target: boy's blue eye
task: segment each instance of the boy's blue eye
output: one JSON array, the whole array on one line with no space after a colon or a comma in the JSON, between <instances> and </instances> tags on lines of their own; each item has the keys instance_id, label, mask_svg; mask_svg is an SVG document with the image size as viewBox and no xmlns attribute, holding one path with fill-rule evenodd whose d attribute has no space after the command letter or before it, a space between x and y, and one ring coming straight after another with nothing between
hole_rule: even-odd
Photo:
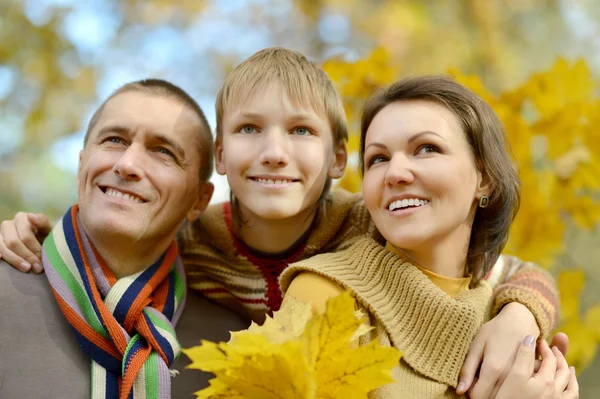
<instances>
[{"instance_id":1,"label":"boy's blue eye","mask_svg":"<svg viewBox=\"0 0 600 399\"><path fill-rule=\"evenodd\" d=\"M252 126L246 125L248 126L243 126L241 130L242 133L249 134L253 133L257 130Z\"/></svg>"},{"instance_id":2,"label":"boy's blue eye","mask_svg":"<svg viewBox=\"0 0 600 399\"><path fill-rule=\"evenodd\" d=\"M309 129L305 127L296 127L298 128L294 128L293 133L300 136L309 135L310 133Z\"/></svg>"}]
</instances>

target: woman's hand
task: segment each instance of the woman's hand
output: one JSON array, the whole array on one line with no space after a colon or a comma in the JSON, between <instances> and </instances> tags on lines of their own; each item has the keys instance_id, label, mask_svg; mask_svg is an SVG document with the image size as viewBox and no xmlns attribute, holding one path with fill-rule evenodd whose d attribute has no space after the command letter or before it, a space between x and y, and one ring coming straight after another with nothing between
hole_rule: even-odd
<instances>
[{"instance_id":1,"label":"woman's hand","mask_svg":"<svg viewBox=\"0 0 600 399\"><path fill-rule=\"evenodd\" d=\"M41 214L18 212L13 220L3 221L0 225L0 258L12 266L24 272L28 272L33 269L34 273L41 273L43 269L41 262L41 244L50 232L52 227L47 217Z\"/></svg>"},{"instance_id":2,"label":"woman's hand","mask_svg":"<svg viewBox=\"0 0 600 399\"><path fill-rule=\"evenodd\" d=\"M461 371L457 393L463 394L469 391L471 398L487 398L494 397L508 374L523 337L529 335L537 339L540 333L536 320L528 308L517 302L506 305L498 315L483 326L473 340ZM478 379L475 383L476 372L479 368Z\"/></svg>"},{"instance_id":3,"label":"woman's hand","mask_svg":"<svg viewBox=\"0 0 600 399\"><path fill-rule=\"evenodd\" d=\"M535 353L535 337L527 336L523 341L505 380L495 397L497 399L510 399L518 397L524 399L574 399L579 397L579 389L574 368L570 368L561 352L555 346L551 349L543 339L538 345L538 350L542 358L539 370L534 373Z\"/></svg>"}]
</instances>

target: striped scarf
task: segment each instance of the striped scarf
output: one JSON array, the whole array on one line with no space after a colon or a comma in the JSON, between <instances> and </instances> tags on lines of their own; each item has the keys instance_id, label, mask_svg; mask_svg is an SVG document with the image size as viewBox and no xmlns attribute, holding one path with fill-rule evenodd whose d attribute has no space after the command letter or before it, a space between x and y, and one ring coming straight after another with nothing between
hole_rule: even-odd
<instances>
[{"instance_id":1,"label":"striped scarf","mask_svg":"<svg viewBox=\"0 0 600 399\"><path fill-rule=\"evenodd\" d=\"M83 350L91 359L91 399L98 399L163 399L172 397L169 367L180 352L174 329L183 309L185 298L185 276L175 241L155 264L144 270L133 275L118 279L104 263L91 244L78 220L78 206L74 205L52 231L43 244L43 264L55 297L65 317L73 328L77 341Z\"/></svg>"}]
</instances>

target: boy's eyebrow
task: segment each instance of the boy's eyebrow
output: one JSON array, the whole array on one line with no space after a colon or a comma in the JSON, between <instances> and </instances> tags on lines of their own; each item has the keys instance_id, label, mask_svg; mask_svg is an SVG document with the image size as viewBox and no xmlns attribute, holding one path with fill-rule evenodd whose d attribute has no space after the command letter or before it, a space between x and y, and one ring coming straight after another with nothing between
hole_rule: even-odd
<instances>
[{"instance_id":1,"label":"boy's eyebrow","mask_svg":"<svg viewBox=\"0 0 600 399\"><path fill-rule=\"evenodd\" d=\"M316 120L312 114L304 113L298 113L290 116L286 117L286 119L297 122L310 121ZM263 114L256 112L240 112L240 117L252 119L257 119L261 120L265 117Z\"/></svg>"}]
</instances>

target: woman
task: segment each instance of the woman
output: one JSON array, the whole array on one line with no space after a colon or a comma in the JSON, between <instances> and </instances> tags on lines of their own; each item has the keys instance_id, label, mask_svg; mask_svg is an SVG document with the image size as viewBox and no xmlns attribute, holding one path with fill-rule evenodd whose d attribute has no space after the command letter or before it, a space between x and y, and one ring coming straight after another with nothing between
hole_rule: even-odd
<instances>
[{"instance_id":1,"label":"woman","mask_svg":"<svg viewBox=\"0 0 600 399\"><path fill-rule=\"evenodd\" d=\"M498 258L507 240L509 227L518 209L520 196L520 182L510 157L503 127L492 109L479 97L461 85L447 78L434 76L405 79L372 96L366 103L362 119L360 158L363 175L363 199L375 224L388 243L384 246L370 238L361 239L342 252L320 255L292 265L283 272L280 281L285 294L310 303L319 311L324 309L326 300L348 288L354 293L359 307L367 312L374 329L361 343L378 338L382 344L397 346L403 353L401 364L394 371L395 383L377 390L374 397L456 397L460 369L472 340L483 323L489 320L494 279L485 279ZM558 352L544 345L539 348L545 360L544 377L552 373L553 389L558 396L575 377ZM559 358L560 372L547 373L552 357ZM542 393L539 386L523 384L533 395ZM576 395L576 382L571 382L565 397ZM530 347L534 339L528 337Z\"/></svg>"}]
</instances>

